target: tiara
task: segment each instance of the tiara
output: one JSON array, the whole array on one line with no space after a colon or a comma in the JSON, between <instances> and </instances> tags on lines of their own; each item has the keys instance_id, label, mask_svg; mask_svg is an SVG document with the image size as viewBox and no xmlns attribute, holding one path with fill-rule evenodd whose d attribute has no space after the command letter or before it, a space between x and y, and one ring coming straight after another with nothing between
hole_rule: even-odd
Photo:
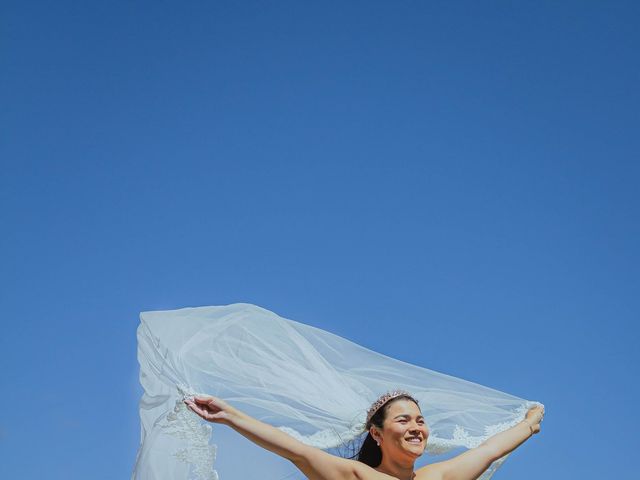
<instances>
[{"instance_id":1,"label":"tiara","mask_svg":"<svg viewBox=\"0 0 640 480\"><path fill-rule=\"evenodd\" d=\"M389 401L400 396L406 395L413 398L409 392L402 390L396 390L387 392L382 395L372 404L367 413L367 417L366 424L368 424L373 416L374 416L379 409Z\"/></svg>"}]
</instances>

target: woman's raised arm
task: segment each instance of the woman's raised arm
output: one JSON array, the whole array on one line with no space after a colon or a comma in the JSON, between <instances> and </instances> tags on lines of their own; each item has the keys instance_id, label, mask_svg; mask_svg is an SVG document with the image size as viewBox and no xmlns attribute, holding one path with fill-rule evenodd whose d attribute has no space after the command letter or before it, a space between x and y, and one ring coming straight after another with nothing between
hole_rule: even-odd
<instances>
[{"instance_id":1,"label":"woman's raised arm","mask_svg":"<svg viewBox=\"0 0 640 480\"><path fill-rule=\"evenodd\" d=\"M469 450L451 459L438 464L444 480L475 480L495 461L514 450L534 434L540 432L540 423L544 414L544 410L540 405L530 408L524 420L509 429L492 436L479 446Z\"/></svg>"},{"instance_id":2,"label":"woman's raised arm","mask_svg":"<svg viewBox=\"0 0 640 480\"><path fill-rule=\"evenodd\" d=\"M218 398L207 396L197 396L192 400L185 400L186 405L194 412L207 421L228 425L243 436L260 446L292 462L311 480L356 480L358 467L354 461L334 456L316 448L304 444L278 429L249 416L240 411Z\"/></svg>"}]
</instances>

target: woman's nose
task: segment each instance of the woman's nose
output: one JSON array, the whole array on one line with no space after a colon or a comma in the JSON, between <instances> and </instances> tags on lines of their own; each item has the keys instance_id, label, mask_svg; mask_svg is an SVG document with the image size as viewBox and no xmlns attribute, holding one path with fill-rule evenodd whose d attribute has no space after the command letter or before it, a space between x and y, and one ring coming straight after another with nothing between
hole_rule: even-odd
<instances>
[{"instance_id":1,"label":"woman's nose","mask_svg":"<svg viewBox=\"0 0 640 480\"><path fill-rule=\"evenodd\" d=\"M426 426L423 424L419 424L415 422L409 426L409 431L412 433L423 433L425 437L428 434Z\"/></svg>"}]
</instances>

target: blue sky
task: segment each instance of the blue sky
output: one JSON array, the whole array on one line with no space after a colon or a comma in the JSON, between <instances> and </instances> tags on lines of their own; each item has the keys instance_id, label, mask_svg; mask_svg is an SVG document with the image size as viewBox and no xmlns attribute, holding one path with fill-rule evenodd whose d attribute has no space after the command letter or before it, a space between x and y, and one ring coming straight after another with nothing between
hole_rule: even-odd
<instances>
[{"instance_id":1,"label":"blue sky","mask_svg":"<svg viewBox=\"0 0 640 480\"><path fill-rule=\"evenodd\" d=\"M0 478L118 479L130 476L139 439L136 334L139 311L244 302L254 303L287 317L328 330L386 354L548 405L543 431L516 451L495 478L630 478L637 440L639 241L639 4L635 2L171 2L3 2L1 11L0 208L0 299L3 312L0 361L4 378L0 400Z\"/></svg>"}]
</instances>

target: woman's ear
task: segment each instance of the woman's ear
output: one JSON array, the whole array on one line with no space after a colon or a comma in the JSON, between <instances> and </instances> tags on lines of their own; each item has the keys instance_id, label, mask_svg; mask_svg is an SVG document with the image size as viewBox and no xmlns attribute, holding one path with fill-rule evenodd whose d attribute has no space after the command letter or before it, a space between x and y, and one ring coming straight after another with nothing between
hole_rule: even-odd
<instances>
[{"instance_id":1,"label":"woman's ear","mask_svg":"<svg viewBox=\"0 0 640 480\"><path fill-rule=\"evenodd\" d=\"M377 427L373 426L371 426L369 430L369 432L371 436L379 447L381 442L382 438L382 437L381 433Z\"/></svg>"}]
</instances>

